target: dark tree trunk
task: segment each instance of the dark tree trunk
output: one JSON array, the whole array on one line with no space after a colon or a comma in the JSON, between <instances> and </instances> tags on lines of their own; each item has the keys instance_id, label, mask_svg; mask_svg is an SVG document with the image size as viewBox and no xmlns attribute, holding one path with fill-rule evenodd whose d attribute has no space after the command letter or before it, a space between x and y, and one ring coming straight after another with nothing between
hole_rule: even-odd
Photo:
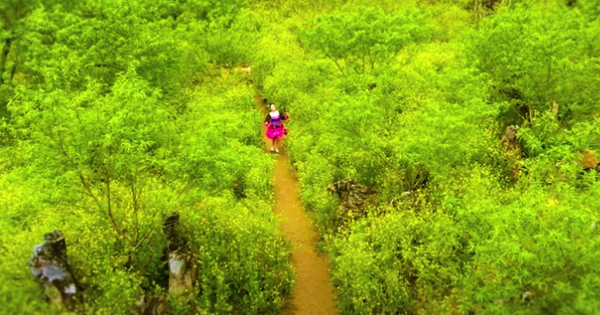
<instances>
[{"instance_id":1,"label":"dark tree trunk","mask_svg":"<svg viewBox=\"0 0 600 315\"><path fill-rule=\"evenodd\" d=\"M4 81L3 77L2 77L5 71L7 57L10 51L11 46L12 42L11 38L7 38L5 41L0 58L0 84L4 84Z\"/></svg>"},{"instance_id":2,"label":"dark tree trunk","mask_svg":"<svg viewBox=\"0 0 600 315\"><path fill-rule=\"evenodd\" d=\"M12 81L16 72L16 70L18 65L19 64L15 63L12 68L10 77L10 81Z\"/></svg>"}]
</instances>

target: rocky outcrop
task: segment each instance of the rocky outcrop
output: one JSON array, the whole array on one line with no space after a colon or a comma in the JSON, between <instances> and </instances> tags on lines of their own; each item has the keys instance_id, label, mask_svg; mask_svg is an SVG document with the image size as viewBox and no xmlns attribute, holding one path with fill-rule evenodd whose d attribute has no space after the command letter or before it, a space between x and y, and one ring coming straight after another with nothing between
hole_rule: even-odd
<instances>
[{"instance_id":1,"label":"rocky outcrop","mask_svg":"<svg viewBox=\"0 0 600 315\"><path fill-rule=\"evenodd\" d=\"M65 239L60 231L45 234L43 243L34 247L33 256L29 261L30 269L36 280L44 290L47 299L61 309L74 310L79 306L83 304L80 287L72 273L67 257L67 249ZM196 257L189 248L187 240L178 230L179 214L174 214L166 219L163 225L163 229L168 241L167 255L168 259L169 274L168 295L183 306L193 306L194 298L194 286L197 281ZM168 315L173 313L166 294L142 294L131 313L138 315Z\"/></svg>"},{"instance_id":2,"label":"rocky outcrop","mask_svg":"<svg viewBox=\"0 0 600 315\"><path fill-rule=\"evenodd\" d=\"M168 301L167 296L163 295L142 295L138 303L134 308L132 314L135 315L169 315L173 314L173 310Z\"/></svg>"},{"instance_id":3,"label":"rocky outcrop","mask_svg":"<svg viewBox=\"0 0 600 315\"><path fill-rule=\"evenodd\" d=\"M372 202L376 197L376 191L372 188L358 184L355 179L346 179L337 182L328 188L328 192L337 194L340 199L339 210L339 216L344 219L356 217L362 215L368 204Z\"/></svg>"},{"instance_id":4,"label":"rocky outcrop","mask_svg":"<svg viewBox=\"0 0 600 315\"><path fill-rule=\"evenodd\" d=\"M505 147L505 152L510 153L519 157L520 159L521 155L521 150L517 137L517 127L512 125L507 127L505 133L502 138L502 141Z\"/></svg>"},{"instance_id":5,"label":"rocky outcrop","mask_svg":"<svg viewBox=\"0 0 600 315\"><path fill-rule=\"evenodd\" d=\"M510 125L512 126L507 127L506 131L502 138L502 142L504 146L504 158L507 162L511 164L511 170L509 175L509 179L513 182L517 182L519 178L519 174L521 169L522 160L523 156L521 147L518 141L517 135L518 127Z\"/></svg>"},{"instance_id":6,"label":"rocky outcrop","mask_svg":"<svg viewBox=\"0 0 600 315\"><path fill-rule=\"evenodd\" d=\"M169 286L168 291L170 296L185 305L193 302L194 294L194 286L197 281L197 276L196 257L189 248L187 244L187 239L182 234L178 232L177 226L179 222L179 215L175 214L167 218L163 226L163 230L169 243L168 249L169 267Z\"/></svg>"},{"instance_id":7,"label":"rocky outcrop","mask_svg":"<svg viewBox=\"0 0 600 315\"><path fill-rule=\"evenodd\" d=\"M597 156L596 152L592 150L583 150L580 155L582 156L577 160L577 161L580 166L584 168L584 170L591 170L596 169L594 170L600 171L600 160Z\"/></svg>"},{"instance_id":8,"label":"rocky outcrop","mask_svg":"<svg viewBox=\"0 0 600 315\"><path fill-rule=\"evenodd\" d=\"M399 197L389 200L391 201L387 204L390 206L395 208L400 207L413 207L417 205L419 200L419 199L416 192L406 191L405 191Z\"/></svg>"},{"instance_id":9,"label":"rocky outcrop","mask_svg":"<svg viewBox=\"0 0 600 315\"><path fill-rule=\"evenodd\" d=\"M195 258L189 250L180 250L169 253L169 270L170 274L169 281L169 294L174 298L186 303L192 302L194 291L194 285L197 279L196 278L197 272Z\"/></svg>"},{"instance_id":10,"label":"rocky outcrop","mask_svg":"<svg viewBox=\"0 0 600 315\"><path fill-rule=\"evenodd\" d=\"M44 235L44 242L34 247L33 256L29 262L30 269L36 280L44 290L47 298L51 303L55 304L60 308L65 308L71 311L81 304L80 286L78 285L68 261L66 241L63 235L60 231L54 231Z\"/></svg>"},{"instance_id":11,"label":"rocky outcrop","mask_svg":"<svg viewBox=\"0 0 600 315\"><path fill-rule=\"evenodd\" d=\"M168 294L145 294L140 297L138 302L133 311L133 315L169 315L173 313L173 309L169 303L168 297L174 298L181 307L193 306L194 298L194 286L197 280L197 274L196 261L195 257L189 248L187 240L179 230L179 214L175 213L167 218L163 224L163 232L167 239L168 243L168 247L166 248L165 259L168 259L168 271L169 275L168 286Z\"/></svg>"}]
</instances>

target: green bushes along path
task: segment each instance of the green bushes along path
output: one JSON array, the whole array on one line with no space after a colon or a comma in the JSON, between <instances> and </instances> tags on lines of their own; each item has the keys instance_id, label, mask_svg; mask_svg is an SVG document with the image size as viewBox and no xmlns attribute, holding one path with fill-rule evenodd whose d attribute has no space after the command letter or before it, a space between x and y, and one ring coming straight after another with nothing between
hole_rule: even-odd
<instances>
[{"instance_id":1,"label":"green bushes along path","mask_svg":"<svg viewBox=\"0 0 600 315\"><path fill-rule=\"evenodd\" d=\"M329 255L337 308L343 314L600 314L599 200L600 123L600 3L596 0L525 0L365 1L344 0L286 1L140 0L130 1L8 0L0 3L0 249L0 314L67 314L48 302L27 266L34 246L42 243L44 234L60 229L66 240L68 256L84 302L76 314L130 314L141 297L161 297L175 314L278 314L295 283L288 245L272 212L274 159L263 151L261 115L252 100L257 92L291 115L285 146L298 177L302 202L320 233L318 248ZM174 213L179 213L178 233L183 235L198 274L190 303L168 296L170 245L162 223ZM250 65L250 74L235 69Z\"/></svg>"}]
</instances>

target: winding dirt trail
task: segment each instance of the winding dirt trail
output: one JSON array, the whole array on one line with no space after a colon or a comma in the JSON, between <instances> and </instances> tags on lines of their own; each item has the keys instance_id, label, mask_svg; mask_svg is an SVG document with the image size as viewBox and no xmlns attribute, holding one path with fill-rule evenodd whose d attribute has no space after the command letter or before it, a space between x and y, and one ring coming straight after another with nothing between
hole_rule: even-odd
<instances>
[{"instance_id":1,"label":"winding dirt trail","mask_svg":"<svg viewBox=\"0 0 600 315\"><path fill-rule=\"evenodd\" d=\"M317 242L318 236L311 226L311 221L305 214L302 208L297 180L292 171L290 162L287 153L280 149L277 160L277 165L274 173L275 181L275 212L280 218L280 227L286 237L292 244L292 262L296 270L296 283L292 291L292 295L282 313L284 315L295 315L316 314L321 315L338 314L335 306L333 288L330 282L329 262L326 255L320 254L316 251L315 244ZM267 114L266 107L261 97L256 95L255 100L262 113ZM270 153L270 140L263 136L265 141L265 150Z\"/></svg>"}]
</instances>

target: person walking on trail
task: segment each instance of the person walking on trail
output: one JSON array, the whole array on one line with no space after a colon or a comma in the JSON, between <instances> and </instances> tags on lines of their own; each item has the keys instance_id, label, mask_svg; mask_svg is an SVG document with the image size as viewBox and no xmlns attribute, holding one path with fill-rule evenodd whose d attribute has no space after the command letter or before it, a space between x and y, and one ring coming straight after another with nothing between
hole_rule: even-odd
<instances>
[{"instance_id":1,"label":"person walking on trail","mask_svg":"<svg viewBox=\"0 0 600 315\"><path fill-rule=\"evenodd\" d=\"M264 124L267 127L266 132L266 136L273 141L272 143L271 152L279 152L277 145L278 141L281 140L284 135L287 135L288 131L286 130L282 120L288 120L290 116L281 113L277 110L274 104L270 104L270 113L266 117Z\"/></svg>"}]
</instances>

